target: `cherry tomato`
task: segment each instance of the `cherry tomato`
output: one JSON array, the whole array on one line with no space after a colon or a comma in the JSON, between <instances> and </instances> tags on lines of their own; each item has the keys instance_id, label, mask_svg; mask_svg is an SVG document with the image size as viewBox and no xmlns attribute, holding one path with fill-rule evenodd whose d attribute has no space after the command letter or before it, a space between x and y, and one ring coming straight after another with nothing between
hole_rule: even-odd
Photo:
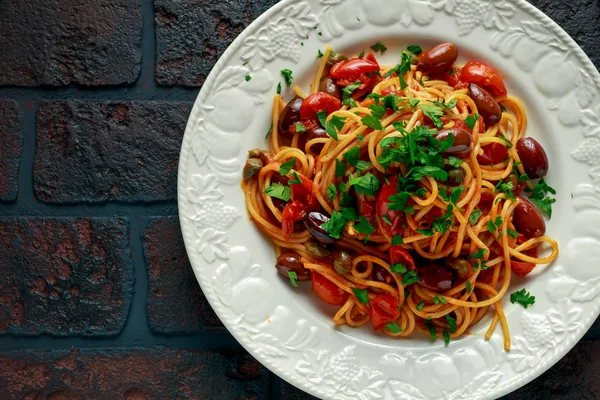
<instances>
[{"instance_id":1,"label":"cherry tomato","mask_svg":"<svg viewBox=\"0 0 600 400\"><path fill-rule=\"evenodd\" d=\"M488 165L497 164L503 162L507 158L508 154L508 150L504 145L494 142L493 142L481 148L483 149L483 154L477 156L478 162L482 165Z\"/></svg>"},{"instance_id":2,"label":"cherry tomato","mask_svg":"<svg viewBox=\"0 0 600 400\"><path fill-rule=\"evenodd\" d=\"M333 66L330 71L330 75L332 78L337 80L337 85L345 87L360 80L364 84L363 78L371 78L366 74L374 74L375 72L380 70L380 67L373 54L374 53L370 53L366 57L349 59L350 60L345 60L338 63Z\"/></svg>"},{"instance_id":3,"label":"cherry tomato","mask_svg":"<svg viewBox=\"0 0 600 400\"><path fill-rule=\"evenodd\" d=\"M328 115L340 109L342 105L339 99L336 98L329 94L322 92L318 92L309 96L304 100L300 109L300 115L302 120L318 120L317 115L318 112L325 111Z\"/></svg>"},{"instance_id":4,"label":"cherry tomato","mask_svg":"<svg viewBox=\"0 0 600 400\"><path fill-rule=\"evenodd\" d=\"M472 132L472 131L466 123L462 120L454 120L455 124L454 127L458 129L462 129L467 131Z\"/></svg>"},{"instance_id":5,"label":"cherry tomato","mask_svg":"<svg viewBox=\"0 0 600 400\"><path fill-rule=\"evenodd\" d=\"M389 197L397 193L398 179L397 177L388 178L389 184L385 183L382 187L377 198L376 209L378 221L378 224L386 235L390 237L396 234L400 234L402 231L401 225L403 213L401 211L389 210L387 206Z\"/></svg>"},{"instance_id":6,"label":"cherry tomato","mask_svg":"<svg viewBox=\"0 0 600 400\"><path fill-rule=\"evenodd\" d=\"M358 207L359 215L365 216L371 225L374 225L375 219L375 209L376 205L374 200L370 200L362 195L357 196L358 202Z\"/></svg>"},{"instance_id":7,"label":"cherry tomato","mask_svg":"<svg viewBox=\"0 0 600 400\"><path fill-rule=\"evenodd\" d=\"M517 277L522 278L523 278L529 274L535 268L535 264L533 263L518 261L511 260L511 268Z\"/></svg>"},{"instance_id":8,"label":"cherry tomato","mask_svg":"<svg viewBox=\"0 0 600 400\"><path fill-rule=\"evenodd\" d=\"M314 194L313 183L311 180L303 176L304 175L297 174L298 178L301 180L302 184L295 184L289 185L291 189L292 199L295 201L300 201L311 209L315 208L318 204L318 200Z\"/></svg>"},{"instance_id":9,"label":"cherry tomato","mask_svg":"<svg viewBox=\"0 0 600 400\"><path fill-rule=\"evenodd\" d=\"M371 322L374 330L377 331L390 323L396 321L400 316L400 312L398 308L398 303L396 297L391 295L375 295L369 300L371 311Z\"/></svg>"},{"instance_id":10,"label":"cherry tomato","mask_svg":"<svg viewBox=\"0 0 600 400\"><path fill-rule=\"evenodd\" d=\"M332 282L322 275L316 272L312 271L311 274L311 278L313 290L321 300L331 305L340 306L344 304L348 298L348 294Z\"/></svg>"},{"instance_id":11,"label":"cherry tomato","mask_svg":"<svg viewBox=\"0 0 600 400\"><path fill-rule=\"evenodd\" d=\"M300 201L294 201L286 205L282 214L282 231L285 239L288 241L294 230L295 223L301 221L306 213L307 209L306 205Z\"/></svg>"},{"instance_id":12,"label":"cherry tomato","mask_svg":"<svg viewBox=\"0 0 600 400\"><path fill-rule=\"evenodd\" d=\"M390 255L390 263L393 264L399 264L397 263L403 264L410 270L415 270L415 263L413 258L407 250L398 245L395 245L390 247L389 251Z\"/></svg>"},{"instance_id":13,"label":"cherry tomato","mask_svg":"<svg viewBox=\"0 0 600 400\"><path fill-rule=\"evenodd\" d=\"M462 68L453 67L448 74L445 75L442 79L447 81L449 85L457 89L463 89L468 87L468 83L462 80Z\"/></svg>"},{"instance_id":14,"label":"cherry tomato","mask_svg":"<svg viewBox=\"0 0 600 400\"><path fill-rule=\"evenodd\" d=\"M474 83L483 87L496 97L506 96L507 91L503 81L499 73L491 67L481 62L472 62L467 63L462 69L461 80L468 83Z\"/></svg>"}]
</instances>

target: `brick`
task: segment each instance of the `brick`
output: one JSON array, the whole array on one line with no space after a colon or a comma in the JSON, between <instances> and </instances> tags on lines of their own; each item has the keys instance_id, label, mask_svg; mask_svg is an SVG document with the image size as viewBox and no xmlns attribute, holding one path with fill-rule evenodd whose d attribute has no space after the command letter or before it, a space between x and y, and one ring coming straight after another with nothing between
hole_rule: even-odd
<instances>
[{"instance_id":1,"label":"brick","mask_svg":"<svg viewBox=\"0 0 600 400\"><path fill-rule=\"evenodd\" d=\"M230 0L222 1L200 0L154 0L157 61L155 74L158 84L170 86L174 85L201 86L218 59L229 45L251 22L272 5L276 4L279 0Z\"/></svg>"},{"instance_id":2,"label":"brick","mask_svg":"<svg viewBox=\"0 0 600 400\"><path fill-rule=\"evenodd\" d=\"M0 70L0 85L25 86L37 86L41 85L62 86L72 84L87 86L119 85L133 83L139 75L141 62L141 34L142 20L139 0L89 0L84 2L76 0L3 0L0 4Z\"/></svg>"},{"instance_id":3,"label":"brick","mask_svg":"<svg viewBox=\"0 0 600 400\"><path fill-rule=\"evenodd\" d=\"M37 146L34 169L34 188L37 199L49 203L104 202L114 200L126 202L149 202L175 199L179 151L191 104L172 102L116 102L51 101L40 104L37 120Z\"/></svg>"},{"instance_id":4,"label":"brick","mask_svg":"<svg viewBox=\"0 0 600 400\"><path fill-rule=\"evenodd\" d=\"M0 100L0 143L3 143L0 147L0 201L6 202L16 200L18 193L18 178L19 164L23 140L22 125L21 121L22 117L16 101Z\"/></svg>"},{"instance_id":5,"label":"brick","mask_svg":"<svg viewBox=\"0 0 600 400\"><path fill-rule=\"evenodd\" d=\"M249 356L238 351L175 350L162 348L117 348L112 349L41 351L20 351L0 353L0 399L23 399L76 400L83 399L106 400L194 399L227 400L266 400L268 391L268 375L262 366ZM252 373L236 373L251 366Z\"/></svg>"},{"instance_id":6,"label":"brick","mask_svg":"<svg viewBox=\"0 0 600 400\"><path fill-rule=\"evenodd\" d=\"M145 256L148 269L148 284L147 315L150 327L153 332L164 334L184 334L205 331L225 330L203 294L195 277L188 259L182 237L178 217L166 217L152 219L145 232L144 243Z\"/></svg>"},{"instance_id":7,"label":"brick","mask_svg":"<svg viewBox=\"0 0 600 400\"><path fill-rule=\"evenodd\" d=\"M551 0L527 0L532 4L545 13L560 25L582 48L590 58L597 68L600 69L600 36L597 29L600 25L600 3L596 0L561 1Z\"/></svg>"},{"instance_id":8,"label":"brick","mask_svg":"<svg viewBox=\"0 0 600 400\"><path fill-rule=\"evenodd\" d=\"M0 334L31 335L46 333L53 335L109 336L118 334L122 329L127 317L132 295L133 273L128 244L128 223L122 219L22 218L0 219L0 297Z\"/></svg>"},{"instance_id":9,"label":"brick","mask_svg":"<svg viewBox=\"0 0 600 400\"><path fill-rule=\"evenodd\" d=\"M594 400L600 398L600 342L594 341L582 341L561 360L548 371L521 389L503 398L503 400L520 400L541 399L564 400Z\"/></svg>"}]
</instances>

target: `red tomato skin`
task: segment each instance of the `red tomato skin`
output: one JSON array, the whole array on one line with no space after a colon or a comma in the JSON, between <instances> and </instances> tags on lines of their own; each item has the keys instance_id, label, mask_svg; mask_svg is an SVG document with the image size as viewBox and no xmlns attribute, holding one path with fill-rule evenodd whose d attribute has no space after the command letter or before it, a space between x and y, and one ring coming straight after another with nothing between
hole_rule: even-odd
<instances>
[{"instance_id":1,"label":"red tomato skin","mask_svg":"<svg viewBox=\"0 0 600 400\"><path fill-rule=\"evenodd\" d=\"M376 209L379 225L386 235L391 237L391 236L402 233L401 223L403 214L401 211L389 210L387 206L389 197L397 193L398 180L397 175L393 177L388 179L389 183L384 183L377 197ZM385 215L393 225L390 225L382 219Z\"/></svg>"},{"instance_id":2,"label":"red tomato skin","mask_svg":"<svg viewBox=\"0 0 600 400\"><path fill-rule=\"evenodd\" d=\"M379 330L390 323L395 321L399 318L400 314L396 297L389 295L376 295L369 299L371 314L371 321L374 331Z\"/></svg>"},{"instance_id":3,"label":"red tomato skin","mask_svg":"<svg viewBox=\"0 0 600 400\"><path fill-rule=\"evenodd\" d=\"M380 66L376 60L373 53L369 53L366 57L360 58L354 58L337 63L330 69L330 75L333 79L342 80L349 82L348 84L361 80L362 77L369 73L373 73L380 70Z\"/></svg>"},{"instance_id":4,"label":"red tomato skin","mask_svg":"<svg viewBox=\"0 0 600 400\"><path fill-rule=\"evenodd\" d=\"M517 261L511 260L511 268L517 277L522 278L523 278L529 274L535 268L535 264L533 263Z\"/></svg>"},{"instance_id":5,"label":"red tomato skin","mask_svg":"<svg viewBox=\"0 0 600 400\"><path fill-rule=\"evenodd\" d=\"M313 290L318 297L325 302L331 305L337 306L341 306L346 302L348 298L348 294L326 278L317 272L311 271L311 279Z\"/></svg>"},{"instance_id":6,"label":"red tomato skin","mask_svg":"<svg viewBox=\"0 0 600 400\"><path fill-rule=\"evenodd\" d=\"M297 184L289 185L291 189L292 197L293 201L299 201L303 203L311 209L315 208L318 204L318 200L314 194L313 182L307 178L302 175L298 174L298 176L302 182L302 184Z\"/></svg>"},{"instance_id":7,"label":"red tomato skin","mask_svg":"<svg viewBox=\"0 0 600 400\"><path fill-rule=\"evenodd\" d=\"M503 97L507 95L507 90L500 74L493 68L481 62L471 61L464 66L461 73L461 80L467 83L474 83L489 91L494 97Z\"/></svg>"},{"instance_id":8,"label":"red tomato skin","mask_svg":"<svg viewBox=\"0 0 600 400\"><path fill-rule=\"evenodd\" d=\"M415 270L415 263L413 258L408 251L399 245L394 245L389 248L390 260L390 264L395 264L399 263L407 266L408 270Z\"/></svg>"},{"instance_id":9,"label":"red tomato skin","mask_svg":"<svg viewBox=\"0 0 600 400\"><path fill-rule=\"evenodd\" d=\"M300 115L302 120L311 120L318 121L317 114L318 112L325 111L328 115L340 109L342 105L340 100L329 94L322 92L318 92L309 96L304 100L300 109Z\"/></svg>"},{"instance_id":10,"label":"red tomato skin","mask_svg":"<svg viewBox=\"0 0 600 400\"><path fill-rule=\"evenodd\" d=\"M290 240L289 239L294 231L294 227L295 223L301 221L307 211L306 205L300 201L294 201L287 204L284 209L282 213L282 232L286 240Z\"/></svg>"},{"instance_id":11,"label":"red tomato skin","mask_svg":"<svg viewBox=\"0 0 600 400\"><path fill-rule=\"evenodd\" d=\"M492 143L483 147L483 154L477 156L478 162L482 165L486 165L497 164L503 162L508 156L508 152L507 148L503 145L495 142Z\"/></svg>"}]
</instances>

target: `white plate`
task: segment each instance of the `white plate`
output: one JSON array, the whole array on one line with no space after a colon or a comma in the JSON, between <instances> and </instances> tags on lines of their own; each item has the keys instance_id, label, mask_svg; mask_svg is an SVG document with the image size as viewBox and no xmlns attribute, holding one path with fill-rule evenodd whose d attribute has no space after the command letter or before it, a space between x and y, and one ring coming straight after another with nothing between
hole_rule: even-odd
<instances>
[{"instance_id":1,"label":"white plate","mask_svg":"<svg viewBox=\"0 0 600 400\"><path fill-rule=\"evenodd\" d=\"M524 0L301 0L284 0L262 15L239 36L216 64L196 101L186 129L179 166L178 196L182 230L191 263L203 290L221 320L241 344L264 365L295 386L324 399L464 399L497 398L531 381L564 356L590 327L600 309L600 183L600 160L600 74L576 43L556 24ZM525 101L530 120L527 134L539 140L548 152L551 167L547 181L558 190L553 219L548 223L548 234L560 242L561 256L551 267L538 266L532 276L523 280L515 279L510 292L525 287L536 297L536 305L527 309L503 301L511 331L512 351L503 351L500 328L488 343L481 336L487 326L479 325L479 334L452 341L449 346L420 337L400 341L374 334L368 329L334 328L330 317L334 314L305 290L294 289L275 273L273 247L248 220L239 183L248 148L268 147L264 137L269 128L272 98L284 67L293 70L295 81L306 89L317 67L316 52L330 43L336 51L356 54L381 39L389 48L382 60L390 65L407 44L430 45L444 40L457 43L463 59L482 58L503 72L509 91ZM289 88L283 92L288 100L293 96Z\"/></svg>"}]
</instances>

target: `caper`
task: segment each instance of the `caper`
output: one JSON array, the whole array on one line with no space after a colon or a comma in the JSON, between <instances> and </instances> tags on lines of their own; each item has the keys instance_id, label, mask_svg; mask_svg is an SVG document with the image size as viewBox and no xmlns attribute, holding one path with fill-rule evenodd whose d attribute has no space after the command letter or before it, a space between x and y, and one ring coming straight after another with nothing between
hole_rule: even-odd
<instances>
[{"instance_id":1,"label":"caper","mask_svg":"<svg viewBox=\"0 0 600 400\"><path fill-rule=\"evenodd\" d=\"M473 271L473 269L469 261L459 258L451 258L445 260L445 265L450 268L454 270L461 278L465 278L471 275Z\"/></svg>"},{"instance_id":2,"label":"caper","mask_svg":"<svg viewBox=\"0 0 600 400\"><path fill-rule=\"evenodd\" d=\"M330 55L327 61L328 66L330 67L342 61L344 61L348 59L345 55L337 53L332 53L334 54Z\"/></svg>"},{"instance_id":3,"label":"caper","mask_svg":"<svg viewBox=\"0 0 600 400\"><path fill-rule=\"evenodd\" d=\"M349 273L352 267L352 258L348 252L342 251L336 251L335 254L333 265L336 272L342 275L345 275Z\"/></svg>"},{"instance_id":4,"label":"caper","mask_svg":"<svg viewBox=\"0 0 600 400\"><path fill-rule=\"evenodd\" d=\"M458 169L453 169L449 171L448 172L448 180L449 184L454 185L458 185L462 184L466 176L466 175L465 171L461 168L456 168Z\"/></svg>"},{"instance_id":5,"label":"caper","mask_svg":"<svg viewBox=\"0 0 600 400\"><path fill-rule=\"evenodd\" d=\"M320 245L313 241L306 241L305 246L306 250L311 254L317 257L322 258L331 255L331 251L328 249Z\"/></svg>"},{"instance_id":6,"label":"caper","mask_svg":"<svg viewBox=\"0 0 600 400\"><path fill-rule=\"evenodd\" d=\"M248 159L244 167L243 172L243 179L247 181L248 180L249 180L258 173L260 172L260 171L263 167L263 162L258 158L252 158Z\"/></svg>"},{"instance_id":7,"label":"caper","mask_svg":"<svg viewBox=\"0 0 600 400\"><path fill-rule=\"evenodd\" d=\"M265 165L267 164L272 160L273 156L271 152L262 149L254 148L256 149L249 150L248 155L249 153L249 158L256 158L261 160L264 166Z\"/></svg>"}]
</instances>

